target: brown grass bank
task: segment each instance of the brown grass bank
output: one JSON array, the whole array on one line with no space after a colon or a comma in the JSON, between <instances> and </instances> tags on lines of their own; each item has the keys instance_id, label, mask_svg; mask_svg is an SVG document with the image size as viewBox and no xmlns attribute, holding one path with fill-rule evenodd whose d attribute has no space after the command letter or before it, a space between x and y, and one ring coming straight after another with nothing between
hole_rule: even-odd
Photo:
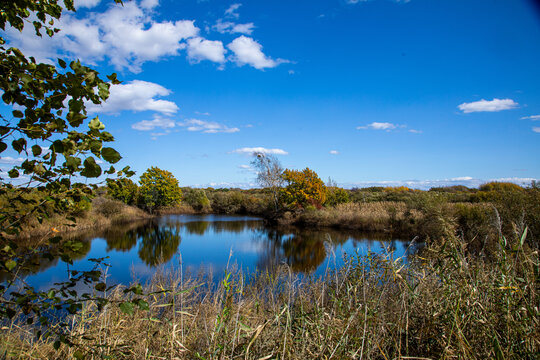
<instances>
[{"instance_id":1,"label":"brown grass bank","mask_svg":"<svg viewBox=\"0 0 540 360\"><path fill-rule=\"evenodd\" d=\"M282 224L292 224L313 227L329 227L358 230L372 232L385 232L403 236L413 235L426 239L437 239L452 235L457 231L466 232L467 238L472 238L478 234L470 234L473 230L482 231L492 237L495 223L496 214L492 206L482 203L477 204L465 203L441 203L425 206L402 202L382 201L383 202L360 203L348 203L320 209L309 209L297 212L287 212L277 221Z\"/></svg>"},{"instance_id":2,"label":"brown grass bank","mask_svg":"<svg viewBox=\"0 0 540 360\"><path fill-rule=\"evenodd\" d=\"M136 207L127 205L119 201L103 197L98 197L94 199L89 207L74 214L54 214L49 218L40 223L35 217L28 219L22 226L21 238L28 238L37 237L53 233L57 233L80 232L86 230L105 228L113 225L126 223L138 220L151 218L154 216ZM74 217L75 221L70 220L69 217Z\"/></svg>"},{"instance_id":3,"label":"brown grass bank","mask_svg":"<svg viewBox=\"0 0 540 360\"><path fill-rule=\"evenodd\" d=\"M425 359L537 359L540 352L538 254L519 238L500 242L498 250L492 259L468 256L461 239L451 238L438 246L431 246L407 266L400 260L389 256L350 257L344 267L319 279L295 277L287 267L275 273L263 273L249 279L240 272L231 271L216 287L209 286L200 279L184 277L182 272L166 274L159 272L145 288L149 310L136 310L133 315L126 315L114 303L99 312L94 303L89 302L81 314L70 318L63 329L75 345L54 350L54 338L35 337L35 327L18 322L6 323L0 334L0 351L8 358L41 359L65 359L76 355L90 359ZM112 301L122 302L128 299L120 288L105 295Z\"/></svg>"}]
</instances>

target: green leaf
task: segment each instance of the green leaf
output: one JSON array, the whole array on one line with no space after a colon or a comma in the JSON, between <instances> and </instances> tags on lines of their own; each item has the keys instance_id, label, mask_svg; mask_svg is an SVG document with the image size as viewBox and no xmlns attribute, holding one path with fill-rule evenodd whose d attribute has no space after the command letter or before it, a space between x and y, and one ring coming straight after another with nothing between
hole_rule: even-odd
<instances>
[{"instance_id":1,"label":"green leaf","mask_svg":"<svg viewBox=\"0 0 540 360\"><path fill-rule=\"evenodd\" d=\"M528 227L526 227L521 237L520 241L520 245L523 246L527 235L528 229Z\"/></svg>"},{"instance_id":2,"label":"green leaf","mask_svg":"<svg viewBox=\"0 0 540 360\"><path fill-rule=\"evenodd\" d=\"M110 83L117 85L115 84L119 84L121 83L117 78L117 74L115 73L110 74L112 75L107 75L107 78L112 82Z\"/></svg>"},{"instance_id":3,"label":"green leaf","mask_svg":"<svg viewBox=\"0 0 540 360\"><path fill-rule=\"evenodd\" d=\"M100 292L105 291L106 287L106 284L104 283L99 283L95 285L95 289Z\"/></svg>"},{"instance_id":4,"label":"green leaf","mask_svg":"<svg viewBox=\"0 0 540 360\"><path fill-rule=\"evenodd\" d=\"M19 177L19 171L15 169L11 169L8 173L9 177L11 178L15 178Z\"/></svg>"},{"instance_id":5,"label":"green leaf","mask_svg":"<svg viewBox=\"0 0 540 360\"><path fill-rule=\"evenodd\" d=\"M12 145L13 149L19 153L21 153L24 149L26 145L26 140L23 138L19 138L21 139L15 140L12 143Z\"/></svg>"},{"instance_id":6,"label":"green leaf","mask_svg":"<svg viewBox=\"0 0 540 360\"><path fill-rule=\"evenodd\" d=\"M110 163L116 163L122 158L120 154L114 149L109 147L106 147L101 150L101 154L104 160L105 160Z\"/></svg>"},{"instance_id":7,"label":"green leaf","mask_svg":"<svg viewBox=\"0 0 540 360\"><path fill-rule=\"evenodd\" d=\"M98 140L91 140L89 146L91 151L98 156L100 155L100 152L102 148L102 141Z\"/></svg>"},{"instance_id":8,"label":"green leaf","mask_svg":"<svg viewBox=\"0 0 540 360\"><path fill-rule=\"evenodd\" d=\"M6 143L0 141L0 152L2 152L7 149L7 144L4 144Z\"/></svg>"},{"instance_id":9,"label":"green leaf","mask_svg":"<svg viewBox=\"0 0 540 360\"><path fill-rule=\"evenodd\" d=\"M137 303L138 307L142 310L149 310L149 305L147 301L140 299L139 299Z\"/></svg>"},{"instance_id":10,"label":"green leaf","mask_svg":"<svg viewBox=\"0 0 540 360\"><path fill-rule=\"evenodd\" d=\"M64 151L64 146L61 140L55 140L51 146L52 150L53 150L57 153L63 153Z\"/></svg>"},{"instance_id":11,"label":"green leaf","mask_svg":"<svg viewBox=\"0 0 540 360\"><path fill-rule=\"evenodd\" d=\"M90 129L95 130L101 130L105 129L105 125L101 122L97 116L95 118L90 121L89 125L88 125Z\"/></svg>"},{"instance_id":12,"label":"green leaf","mask_svg":"<svg viewBox=\"0 0 540 360\"><path fill-rule=\"evenodd\" d=\"M78 350L74 352L73 356L78 360L80 360L85 359L85 355L79 350Z\"/></svg>"},{"instance_id":13,"label":"green leaf","mask_svg":"<svg viewBox=\"0 0 540 360\"><path fill-rule=\"evenodd\" d=\"M109 84L105 83L100 83L98 86L98 91L100 98L105 99L107 99L109 96Z\"/></svg>"},{"instance_id":14,"label":"green leaf","mask_svg":"<svg viewBox=\"0 0 540 360\"><path fill-rule=\"evenodd\" d=\"M16 261L13 260L9 260L4 263L6 264L4 264L6 268L10 271L14 268L15 268L16 264Z\"/></svg>"},{"instance_id":15,"label":"green leaf","mask_svg":"<svg viewBox=\"0 0 540 360\"><path fill-rule=\"evenodd\" d=\"M18 118L22 118L24 117L24 113L22 111L18 110L14 110L12 113L14 117Z\"/></svg>"},{"instance_id":16,"label":"green leaf","mask_svg":"<svg viewBox=\"0 0 540 360\"><path fill-rule=\"evenodd\" d=\"M119 305L121 311L127 314L132 315L134 311L134 307L133 303L129 302L124 302Z\"/></svg>"},{"instance_id":17,"label":"green leaf","mask_svg":"<svg viewBox=\"0 0 540 360\"><path fill-rule=\"evenodd\" d=\"M61 67L65 69L66 67L67 66L65 61L61 59L58 59L58 63L60 66Z\"/></svg>"},{"instance_id":18,"label":"green leaf","mask_svg":"<svg viewBox=\"0 0 540 360\"><path fill-rule=\"evenodd\" d=\"M74 171L77 170L81 163L81 159L76 157L68 156L66 158L66 166L70 169Z\"/></svg>"},{"instance_id":19,"label":"green leaf","mask_svg":"<svg viewBox=\"0 0 540 360\"><path fill-rule=\"evenodd\" d=\"M77 127L81 125L86 118L86 116L80 113L74 111L70 111L66 117L71 126Z\"/></svg>"},{"instance_id":20,"label":"green leaf","mask_svg":"<svg viewBox=\"0 0 540 360\"><path fill-rule=\"evenodd\" d=\"M62 343L58 340L57 340L53 343L53 347L56 351L57 350L60 348L61 344Z\"/></svg>"},{"instance_id":21,"label":"green leaf","mask_svg":"<svg viewBox=\"0 0 540 360\"><path fill-rule=\"evenodd\" d=\"M34 156L38 156L42 153L42 149L41 146L37 145L33 145L32 148L32 152Z\"/></svg>"},{"instance_id":22,"label":"green leaf","mask_svg":"<svg viewBox=\"0 0 540 360\"><path fill-rule=\"evenodd\" d=\"M91 178L95 178L100 176L102 172L102 170L100 166L96 163L94 158L93 157L89 157L85 159L84 164L83 162L84 168L82 172L81 170L81 175L85 177Z\"/></svg>"}]
</instances>

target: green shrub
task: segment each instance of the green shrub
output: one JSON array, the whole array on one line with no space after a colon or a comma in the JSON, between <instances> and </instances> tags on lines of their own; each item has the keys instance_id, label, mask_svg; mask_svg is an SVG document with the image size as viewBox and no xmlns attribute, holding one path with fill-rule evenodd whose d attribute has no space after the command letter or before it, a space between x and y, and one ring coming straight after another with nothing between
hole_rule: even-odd
<instances>
[{"instance_id":1,"label":"green shrub","mask_svg":"<svg viewBox=\"0 0 540 360\"><path fill-rule=\"evenodd\" d=\"M197 211L204 211L206 212L210 210L210 202L207 196L205 191L202 189L197 189L185 188L183 192L183 202L189 205Z\"/></svg>"},{"instance_id":2,"label":"green shrub","mask_svg":"<svg viewBox=\"0 0 540 360\"><path fill-rule=\"evenodd\" d=\"M336 205L345 203L349 202L349 197L348 193L344 189L337 187L327 187L327 198L325 204L327 206L336 206Z\"/></svg>"},{"instance_id":3,"label":"green shrub","mask_svg":"<svg viewBox=\"0 0 540 360\"><path fill-rule=\"evenodd\" d=\"M130 205L134 205L137 199L138 187L131 179L125 178L118 179L107 179L107 193L111 198L122 201L124 203Z\"/></svg>"}]
</instances>

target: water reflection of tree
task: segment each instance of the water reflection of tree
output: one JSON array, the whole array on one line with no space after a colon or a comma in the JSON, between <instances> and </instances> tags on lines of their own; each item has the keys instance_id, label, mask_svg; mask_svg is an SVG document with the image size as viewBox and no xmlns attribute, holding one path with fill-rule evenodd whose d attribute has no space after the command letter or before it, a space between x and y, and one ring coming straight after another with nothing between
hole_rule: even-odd
<instances>
[{"instance_id":1,"label":"water reflection of tree","mask_svg":"<svg viewBox=\"0 0 540 360\"><path fill-rule=\"evenodd\" d=\"M340 231L331 229L319 230L321 229L312 230L290 227L278 228L266 228L262 229L258 232L254 241L261 241L265 243L266 249L258 263L258 267L262 269L272 269L281 263L285 263L289 265L293 271L308 273L317 269L323 262L328 254L327 251L333 252L338 245L342 245L349 240L359 244L366 239L366 237L372 238L377 237L381 240L385 239L386 235L382 234L379 236L370 233L367 237L364 233L353 231Z\"/></svg>"},{"instance_id":2,"label":"water reflection of tree","mask_svg":"<svg viewBox=\"0 0 540 360\"><path fill-rule=\"evenodd\" d=\"M138 235L141 239L141 245L138 253L141 260L145 262L149 266L155 266L170 260L177 251L181 240L180 233L180 226L166 226L153 223L148 226L138 229Z\"/></svg>"},{"instance_id":3,"label":"water reflection of tree","mask_svg":"<svg viewBox=\"0 0 540 360\"><path fill-rule=\"evenodd\" d=\"M264 254L259 260L258 267L265 269L270 269L274 268L281 263L285 263L289 265L294 272L312 272L323 262L326 257L325 241L329 240L324 232L309 231L292 228L287 229L273 228L267 228L258 233L259 241L265 241L266 247Z\"/></svg>"},{"instance_id":4,"label":"water reflection of tree","mask_svg":"<svg viewBox=\"0 0 540 360\"><path fill-rule=\"evenodd\" d=\"M235 233L240 233L249 230L251 231L259 229L262 227L262 223L260 221L246 220L241 221L216 221L212 223L212 230L216 233L228 232Z\"/></svg>"},{"instance_id":5,"label":"water reflection of tree","mask_svg":"<svg viewBox=\"0 0 540 360\"><path fill-rule=\"evenodd\" d=\"M297 234L286 239L282 244L283 252L287 262L295 272L303 272L308 273L313 271L323 262L326 257L326 251L323 240L318 236L311 236L304 234Z\"/></svg>"},{"instance_id":6,"label":"water reflection of tree","mask_svg":"<svg viewBox=\"0 0 540 360\"><path fill-rule=\"evenodd\" d=\"M137 230L126 230L122 229L122 230L106 232L104 237L107 243L107 253L112 249L119 251L126 252L132 249L136 245L137 241Z\"/></svg>"},{"instance_id":7,"label":"water reflection of tree","mask_svg":"<svg viewBox=\"0 0 540 360\"><path fill-rule=\"evenodd\" d=\"M221 233L226 232L235 233L237 234L249 230L251 231L260 229L262 225L261 221L255 220L240 220L236 221L192 221L183 223L183 225L189 235L203 235L207 232L211 230L215 233Z\"/></svg>"},{"instance_id":8,"label":"water reflection of tree","mask_svg":"<svg viewBox=\"0 0 540 360\"><path fill-rule=\"evenodd\" d=\"M41 246L32 251L22 252L18 254L19 258L18 260L19 266L19 275L23 277L25 276L42 272L49 268L57 265L59 260L60 254L57 244L52 246ZM91 243L89 241L81 240L81 247L74 251L65 248L65 252L73 262L85 258L90 251L91 247ZM10 275L0 270L0 282L4 282L10 278Z\"/></svg>"},{"instance_id":9,"label":"water reflection of tree","mask_svg":"<svg viewBox=\"0 0 540 360\"><path fill-rule=\"evenodd\" d=\"M210 222L206 221L193 221L185 223L184 222L184 226L188 234L193 235L204 235L209 228L210 224Z\"/></svg>"}]
</instances>

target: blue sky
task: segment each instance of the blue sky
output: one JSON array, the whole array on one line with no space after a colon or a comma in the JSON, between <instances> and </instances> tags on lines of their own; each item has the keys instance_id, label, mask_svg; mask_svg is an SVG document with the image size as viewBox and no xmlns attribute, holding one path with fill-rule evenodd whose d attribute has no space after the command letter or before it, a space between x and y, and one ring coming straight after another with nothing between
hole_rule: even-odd
<instances>
[{"instance_id":1,"label":"blue sky","mask_svg":"<svg viewBox=\"0 0 540 360\"><path fill-rule=\"evenodd\" d=\"M532 0L468 0L272 1L156 0L126 1L123 7L104 0L79 0L77 14L65 14L60 21L61 32L52 39L36 39L29 26L22 34L7 29L9 43L45 62L58 57L79 58L105 75L115 71L123 83L112 89L109 101L101 107L92 109L116 138L115 148L123 155L122 165L130 165L139 174L152 165L171 171L183 186L254 186L254 175L249 165L254 148L275 154L286 168L313 168L324 181L330 177L345 187L377 185L406 185L418 188L454 184L476 186L488 180L508 180L526 184L540 175L540 10ZM15 162L18 156L7 154L0 162L4 164Z\"/></svg>"}]
</instances>

